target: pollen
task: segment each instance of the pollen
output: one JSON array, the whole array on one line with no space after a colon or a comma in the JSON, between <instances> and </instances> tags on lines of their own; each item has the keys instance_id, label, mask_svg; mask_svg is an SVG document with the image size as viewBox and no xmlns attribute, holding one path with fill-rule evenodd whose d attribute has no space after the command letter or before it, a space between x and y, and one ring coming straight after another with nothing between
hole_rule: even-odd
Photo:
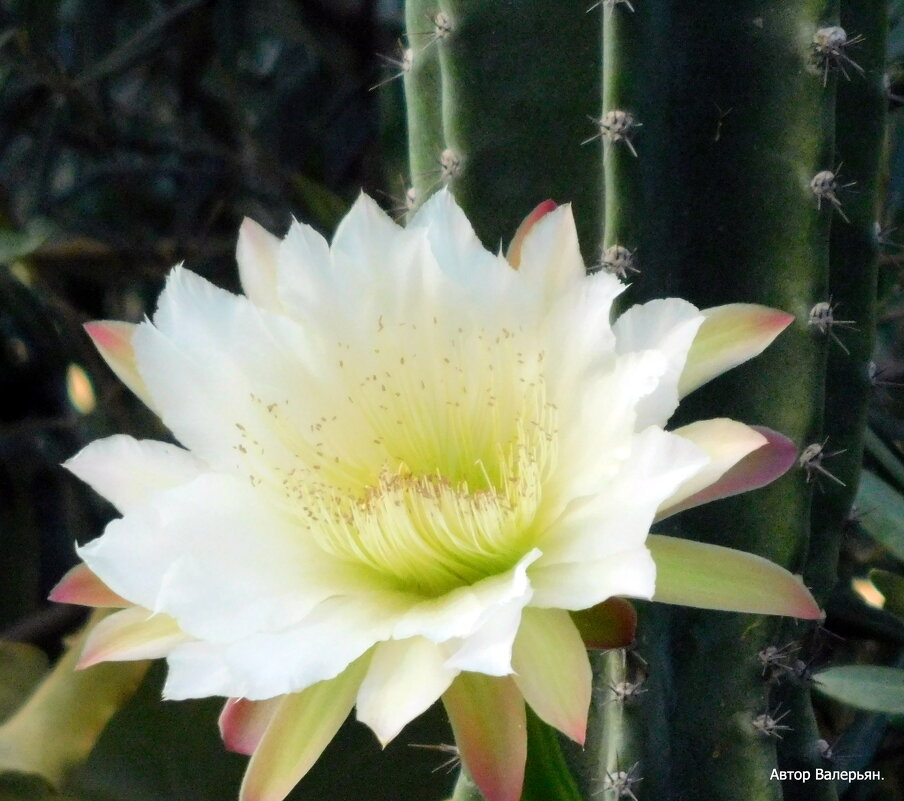
<instances>
[{"instance_id":1,"label":"pollen","mask_svg":"<svg viewBox=\"0 0 904 801\"><path fill-rule=\"evenodd\" d=\"M556 465L558 409L547 398L543 352L526 332L509 327L453 334L439 321L431 327L432 338L382 337L390 320L381 315L372 330L382 345L367 361L346 357L339 371L351 403L335 414L298 427L289 406L261 402L273 438L293 453L292 468L270 468L270 485L284 507L319 546L344 560L372 568L397 589L433 597L511 568L535 545L539 535L537 520L545 486ZM268 480L263 461L248 455L247 464L256 486Z\"/></svg>"}]
</instances>

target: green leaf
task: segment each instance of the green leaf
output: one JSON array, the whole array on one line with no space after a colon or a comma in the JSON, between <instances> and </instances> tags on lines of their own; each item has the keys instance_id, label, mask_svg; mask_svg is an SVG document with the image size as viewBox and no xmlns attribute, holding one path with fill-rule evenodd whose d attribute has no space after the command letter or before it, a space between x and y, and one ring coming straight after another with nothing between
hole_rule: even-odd
<instances>
[{"instance_id":1,"label":"green leaf","mask_svg":"<svg viewBox=\"0 0 904 801\"><path fill-rule=\"evenodd\" d=\"M47 238L48 232L39 226L35 226L25 231L17 231L0 227L0 264L8 264L29 255L39 248Z\"/></svg>"},{"instance_id":2,"label":"green leaf","mask_svg":"<svg viewBox=\"0 0 904 801\"><path fill-rule=\"evenodd\" d=\"M59 794L43 777L34 774L14 772L1 772L0 777L0 801L75 801L71 796Z\"/></svg>"},{"instance_id":3,"label":"green leaf","mask_svg":"<svg viewBox=\"0 0 904 801\"><path fill-rule=\"evenodd\" d=\"M48 670L48 659L42 650L30 644L10 642L0 642L0 721L6 719L21 705Z\"/></svg>"},{"instance_id":4,"label":"green leaf","mask_svg":"<svg viewBox=\"0 0 904 801\"><path fill-rule=\"evenodd\" d=\"M893 478L900 488L904 488L904 466L900 456L890 449L872 429L868 428L864 436L864 445L866 452L876 460L889 474Z\"/></svg>"},{"instance_id":5,"label":"green leaf","mask_svg":"<svg viewBox=\"0 0 904 801\"><path fill-rule=\"evenodd\" d=\"M883 608L887 611L900 617L904 618L904 577L884 570L875 569L869 572L869 577L872 582L885 598L885 604Z\"/></svg>"},{"instance_id":6,"label":"green leaf","mask_svg":"<svg viewBox=\"0 0 904 801\"><path fill-rule=\"evenodd\" d=\"M904 497L895 489L870 471L866 470L862 473L856 501L856 505L861 515L859 522L863 529L891 552L896 558L904 560Z\"/></svg>"},{"instance_id":7,"label":"green leaf","mask_svg":"<svg viewBox=\"0 0 904 801\"><path fill-rule=\"evenodd\" d=\"M814 675L816 689L823 694L835 700L860 709L891 714L904 714L904 669L882 666L855 665L833 667Z\"/></svg>"},{"instance_id":8,"label":"green leaf","mask_svg":"<svg viewBox=\"0 0 904 801\"><path fill-rule=\"evenodd\" d=\"M160 700L166 667L162 661L155 662L138 692L107 727L87 761L71 774L64 789L83 798L107 801L236 801L248 757L224 749L216 721L225 699L213 698L174 702ZM438 801L449 796L454 777L441 767L450 756L433 748L439 744L453 742L441 704L436 704L431 710L410 723L393 743L382 749L370 730L351 716L314 767L289 796L287 801ZM427 744L432 748L411 748L412 744Z\"/></svg>"},{"instance_id":9,"label":"green leaf","mask_svg":"<svg viewBox=\"0 0 904 801\"><path fill-rule=\"evenodd\" d=\"M654 601L717 610L791 616L809 619L818 619L822 612L800 579L783 568L759 556L730 548L660 535L650 535L646 541L656 563L657 573Z\"/></svg>"}]
</instances>

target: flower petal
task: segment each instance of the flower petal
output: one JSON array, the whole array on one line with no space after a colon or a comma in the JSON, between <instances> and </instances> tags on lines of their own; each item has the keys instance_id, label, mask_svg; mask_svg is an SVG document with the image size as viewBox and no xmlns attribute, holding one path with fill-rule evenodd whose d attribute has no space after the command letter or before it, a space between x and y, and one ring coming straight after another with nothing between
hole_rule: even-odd
<instances>
[{"instance_id":1,"label":"flower petal","mask_svg":"<svg viewBox=\"0 0 904 801\"><path fill-rule=\"evenodd\" d=\"M367 658L357 661L336 678L313 685L304 691L283 698L250 761L240 791L239 801L282 801L313 765L339 729L351 710L367 665Z\"/></svg>"},{"instance_id":2,"label":"flower petal","mask_svg":"<svg viewBox=\"0 0 904 801\"><path fill-rule=\"evenodd\" d=\"M323 602L301 622L278 631L250 635L232 643L191 642L178 647L168 656L169 670L163 696L174 700L221 695L259 700L300 691L318 682L334 678L375 644L389 639L394 623L410 600L386 595L362 594L358 596L336 597Z\"/></svg>"},{"instance_id":3,"label":"flower petal","mask_svg":"<svg viewBox=\"0 0 904 801\"><path fill-rule=\"evenodd\" d=\"M404 640L392 640L378 644L374 650L368 671L358 693L356 705L358 720L370 726L384 747L396 736L407 723L423 712L446 691L459 671L444 666L445 655L439 646L421 636Z\"/></svg>"},{"instance_id":4,"label":"flower petal","mask_svg":"<svg viewBox=\"0 0 904 801\"><path fill-rule=\"evenodd\" d=\"M760 435L766 441L761 447L756 447L730 467L716 481L687 496L684 486L679 490L679 494L665 502L660 509L657 519L662 519L687 509L765 486L784 474L796 461L798 454L797 447L792 441L768 428L754 426L749 429ZM682 436L690 426L673 432ZM742 450L743 435L737 443L738 450ZM695 439L695 443L706 449L707 445Z\"/></svg>"},{"instance_id":5,"label":"flower petal","mask_svg":"<svg viewBox=\"0 0 904 801\"><path fill-rule=\"evenodd\" d=\"M541 298L553 298L569 288L587 285L586 268L581 254L571 206L565 205L541 214L529 224L524 232L524 241L520 243L519 268L521 274L534 295ZM534 213L539 212L543 204Z\"/></svg>"},{"instance_id":6,"label":"flower petal","mask_svg":"<svg viewBox=\"0 0 904 801\"><path fill-rule=\"evenodd\" d=\"M558 207L553 200L549 199L539 204L532 211L521 223L511 241L506 253L506 257L510 265L517 270L520 265L522 245L526 236L535 226L538 221Z\"/></svg>"},{"instance_id":7,"label":"flower petal","mask_svg":"<svg viewBox=\"0 0 904 801\"><path fill-rule=\"evenodd\" d=\"M613 597L592 607L570 613L572 619L577 628L584 643L587 648L604 650L629 646L634 642L637 623L637 613L633 605L624 598Z\"/></svg>"},{"instance_id":8,"label":"flower petal","mask_svg":"<svg viewBox=\"0 0 904 801\"><path fill-rule=\"evenodd\" d=\"M236 254L241 285L246 296L259 307L278 312L282 311L282 305L278 297L277 282L278 257L281 241L257 223L249 218L245 218L240 229Z\"/></svg>"},{"instance_id":9,"label":"flower petal","mask_svg":"<svg viewBox=\"0 0 904 801\"><path fill-rule=\"evenodd\" d=\"M155 408L144 381L137 368L132 341L132 336L137 327L133 324L116 321L95 321L84 324L84 328L94 343L102 357L117 377L143 402L151 409Z\"/></svg>"},{"instance_id":10,"label":"flower petal","mask_svg":"<svg viewBox=\"0 0 904 801\"><path fill-rule=\"evenodd\" d=\"M819 619L822 612L800 578L781 567L757 555L719 546L659 535L651 535L647 541L656 563L657 577L653 600L664 603L678 604L707 609L791 616L807 619Z\"/></svg>"},{"instance_id":11,"label":"flower petal","mask_svg":"<svg viewBox=\"0 0 904 801\"><path fill-rule=\"evenodd\" d=\"M576 610L588 608L616 595L648 599L652 597L656 580L656 566L647 547L640 546L633 549L608 555L600 559L582 562L573 562L548 565L539 565L531 571L530 577L534 592L532 603L534 607Z\"/></svg>"},{"instance_id":12,"label":"flower petal","mask_svg":"<svg viewBox=\"0 0 904 801\"><path fill-rule=\"evenodd\" d=\"M692 442L710 457L708 464L695 475L686 481L667 499L660 506L657 519L666 515L668 510L717 481L727 471L750 453L766 444L766 438L754 429L741 423L725 418L718 418L695 422L671 432Z\"/></svg>"},{"instance_id":13,"label":"flower petal","mask_svg":"<svg viewBox=\"0 0 904 801\"><path fill-rule=\"evenodd\" d=\"M466 638L478 632L497 609L503 608L513 602L521 608L531 599L530 583L527 577L527 570L540 556L540 552L534 549L526 555L510 570L468 586L460 587L437 598L423 601L414 605L402 615L393 630L393 639L403 639L421 635L439 644L456 638Z\"/></svg>"},{"instance_id":14,"label":"flower petal","mask_svg":"<svg viewBox=\"0 0 904 801\"><path fill-rule=\"evenodd\" d=\"M574 504L550 525L539 544L544 556L530 575L535 576L537 568L565 562L586 563L602 559L616 552L620 553L642 547L659 506L683 484L705 468L708 458L703 451L687 439L651 426L629 440L630 453L625 461L616 466L618 470L595 495ZM620 591L613 591L583 605L590 606Z\"/></svg>"},{"instance_id":15,"label":"flower petal","mask_svg":"<svg viewBox=\"0 0 904 801\"><path fill-rule=\"evenodd\" d=\"M526 609L515 641L512 662L515 672L514 679L525 700L539 717L580 744L584 744L591 693L592 675L589 661L582 639L566 611L549 609Z\"/></svg>"},{"instance_id":16,"label":"flower petal","mask_svg":"<svg viewBox=\"0 0 904 801\"><path fill-rule=\"evenodd\" d=\"M175 620L166 615L154 615L146 609L139 607L130 607L105 618L90 632L77 667L86 668L104 661L128 661L157 658L168 654L178 645L192 639L179 628Z\"/></svg>"},{"instance_id":17,"label":"flower petal","mask_svg":"<svg viewBox=\"0 0 904 801\"><path fill-rule=\"evenodd\" d=\"M485 249L476 235L470 222L456 202L453 194L444 188L431 196L417 211L406 227L408 231L425 230L431 250L441 270L459 284L477 289L483 285L485 292L500 277L511 280L514 272L504 258L495 256Z\"/></svg>"},{"instance_id":18,"label":"flower petal","mask_svg":"<svg viewBox=\"0 0 904 801\"><path fill-rule=\"evenodd\" d=\"M257 747L274 715L283 700L283 695L274 698L260 701L253 701L242 698L230 698L225 705L218 719L218 725L225 747L230 751L247 755L251 755Z\"/></svg>"},{"instance_id":19,"label":"flower petal","mask_svg":"<svg viewBox=\"0 0 904 801\"><path fill-rule=\"evenodd\" d=\"M60 603L77 604L94 607L128 607L130 603L109 589L84 563L80 563L69 570L49 594L49 600Z\"/></svg>"},{"instance_id":20,"label":"flower petal","mask_svg":"<svg viewBox=\"0 0 904 801\"><path fill-rule=\"evenodd\" d=\"M461 673L442 697L463 763L487 801L519 801L522 791L527 748L526 719L524 701L512 677L490 677L472 673Z\"/></svg>"},{"instance_id":21,"label":"flower petal","mask_svg":"<svg viewBox=\"0 0 904 801\"><path fill-rule=\"evenodd\" d=\"M760 354L794 320L794 316L779 310L755 304L729 304L702 310L705 320L688 354L686 363L679 382L679 392L682 397L724 372Z\"/></svg>"},{"instance_id":22,"label":"flower petal","mask_svg":"<svg viewBox=\"0 0 904 801\"><path fill-rule=\"evenodd\" d=\"M135 604L176 617L185 632L214 642L231 641L255 632L284 629L303 619L318 603L347 589L362 593L374 580L364 567L343 563L315 547L294 520L262 494L235 476L205 473L188 484L158 493L151 503L130 511L125 517L110 522L103 535L77 550L86 563L112 590Z\"/></svg>"},{"instance_id":23,"label":"flower petal","mask_svg":"<svg viewBox=\"0 0 904 801\"><path fill-rule=\"evenodd\" d=\"M127 435L115 435L92 442L62 465L109 501L122 513L145 503L155 492L189 483L205 469L205 464L188 451L171 444L150 440L137 440Z\"/></svg>"},{"instance_id":24,"label":"flower petal","mask_svg":"<svg viewBox=\"0 0 904 801\"><path fill-rule=\"evenodd\" d=\"M617 353L622 354L651 350L661 352L667 359L667 369L655 390L638 403L636 429L641 430L652 424L663 426L672 415L677 407L679 399L679 380L689 352L705 319L698 309L688 302L673 298L654 300L644 304L631 307L613 324Z\"/></svg>"}]
</instances>

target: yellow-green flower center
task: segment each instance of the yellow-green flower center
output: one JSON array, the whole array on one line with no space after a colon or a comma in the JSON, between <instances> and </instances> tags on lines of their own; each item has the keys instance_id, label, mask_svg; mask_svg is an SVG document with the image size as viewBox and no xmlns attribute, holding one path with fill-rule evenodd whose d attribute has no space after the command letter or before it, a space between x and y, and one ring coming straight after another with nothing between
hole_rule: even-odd
<instances>
[{"instance_id":1,"label":"yellow-green flower center","mask_svg":"<svg viewBox=\"0 0 904 801\"><path fill-rule=\"evenodd\" d=\"M283 498L321 548L343 559L372 567L397 589L435 596L509 569L535 544L538 535L536 519L545 483L556 460L556 408L547 401L542 352L529 350L531 337L504 329L491 335L481 329L469 336L459 329L438 346L435 336L417 349L409 340L376 337L372 361L355 365L347 347L339 343L337 361L345 381L346 403L336 403L336 414L309 426L314 438L286 431L299 462L289 473L269 471ZM350 432L360 432L358 449L348 446Z\"/></svg>"}]
</instances>

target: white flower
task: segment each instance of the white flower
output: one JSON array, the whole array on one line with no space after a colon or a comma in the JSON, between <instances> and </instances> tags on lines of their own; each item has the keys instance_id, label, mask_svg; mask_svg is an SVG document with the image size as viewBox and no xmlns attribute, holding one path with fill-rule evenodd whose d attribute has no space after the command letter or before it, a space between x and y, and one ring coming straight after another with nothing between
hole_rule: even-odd
<instances>
[{"instance_id":1,"label":"white flower","mask_svg":"<svg viewBox=\"0 0 904 801\"><path fill-rule=\"evenodd\" d=\"M310 228L296 223L281 242L248 220L242 228L237 257L246 297L231 295L179 266L172 272L151 323L91 323L89 331L115 371L158 414L183 447L116 436L93 443L66 464L122 512L99 538L78 550L84 562L54 593L58 600L126 607L96 628L82 662L167 656L167 697L229 696L220 724L229 747L253 754L242 792L244 801L279 801L311 766L353 706L384 744L439 697L445 701L465 763L490 801L519 798L523 773L525 700L543 720L582 742L590 696L590 671L584 644L570 615L619 595L804 616L819 614L800 581L765 561L721 549L710 587L684 568L710 547L647 536L657 516L770 481L795 458L785 439L727 420L704 421L672 433L663 430L682 394L763 349L791 318L763 307L737 306L702 312L680 299L659 300L630 310L611 326L611 305L624 286L608 273L586 276L569 207L542 206L519 230L507 259L485 251L449 192L436 194L403 230L363 195L340 226L331 247ZM488 719L504 734L489 749L484 730Z\"/></svg>"}]
</instances>

